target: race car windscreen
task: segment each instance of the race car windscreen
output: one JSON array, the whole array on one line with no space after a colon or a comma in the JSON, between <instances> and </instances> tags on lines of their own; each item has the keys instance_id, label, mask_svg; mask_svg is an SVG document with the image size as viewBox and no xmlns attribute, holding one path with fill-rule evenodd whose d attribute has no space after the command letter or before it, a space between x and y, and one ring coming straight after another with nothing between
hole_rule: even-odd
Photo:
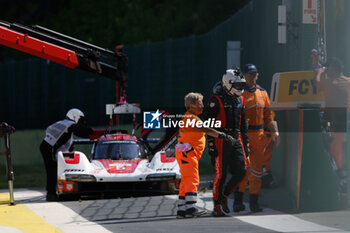
<instances>
[{"instance_id":1,"label":"race car windscreen","mask_svg":"<svg viewBox=\"0 0 350 233\"><path fill-rule=\"evenodd\" d=\"M93 158L94 159L103 159L122 160L126 160L140 158L144 158L147 156L147 152L145 148L140 144L136 142L132 141L101 141L96 145L95 152Z\"/></svg>"}]
</instances>

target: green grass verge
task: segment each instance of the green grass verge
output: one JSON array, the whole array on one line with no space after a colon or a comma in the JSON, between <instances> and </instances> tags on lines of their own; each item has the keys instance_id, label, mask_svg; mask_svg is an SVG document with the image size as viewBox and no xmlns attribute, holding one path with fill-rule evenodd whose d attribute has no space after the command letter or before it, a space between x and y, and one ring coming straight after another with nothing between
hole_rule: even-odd
<instances>
[{"instance_id":1,"label":"green grass verge","mask_svg":"<svg viewBox=\"0 0 350 233\"><path fill-rule=\"evenodd\" d=\"M44 166L32 165L27 165L25 166L16 166L13 168L14 172L14 188L39 187L44 187L46 184L46 175ZM1 170L0 177L0 189L4 189L8 188L8 183L6 173L6 169L3 165L0 170Z\"/></svg>"}]
</instances>

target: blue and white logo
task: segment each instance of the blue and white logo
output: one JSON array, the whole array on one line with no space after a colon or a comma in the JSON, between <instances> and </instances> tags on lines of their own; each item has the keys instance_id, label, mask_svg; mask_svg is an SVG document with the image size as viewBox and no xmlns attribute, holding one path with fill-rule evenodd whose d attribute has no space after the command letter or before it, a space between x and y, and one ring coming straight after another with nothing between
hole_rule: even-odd
<instances>
[{"instance_id":1,"label":"blue and white logo","mask_svg":"<svg viewBox=\"0 0 350 233\"><path fill-rule=\"evenodd\" d=\"M146 129L160 129L161 121L161 117L160 119L161 114L158 109L156 112L144 112L143 117L143 127Z\"/></svg>"}]
</instances>

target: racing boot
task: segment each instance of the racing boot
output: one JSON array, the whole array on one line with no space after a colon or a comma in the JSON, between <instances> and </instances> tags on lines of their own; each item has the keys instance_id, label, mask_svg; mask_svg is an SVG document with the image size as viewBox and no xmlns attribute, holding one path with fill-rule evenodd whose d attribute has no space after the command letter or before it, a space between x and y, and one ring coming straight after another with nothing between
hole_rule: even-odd
<instances>
[{"instance_id":1,"label":"racing boot","mask_svg":"<svg viewBox=\"0 0 350 233\"><path fill-rule=\"evenodd\" d=\"M245 209L245 205L243 203L243 194L245 193L241 192L235 192L234 194L234 198L233 211L236 212L244 211Z\"/></svg>"},{"instance_id":2,"label":"racing boot","mask_svg":"<svg viewBox=\"0 0 350 233\"><path fill-rule=\"evenodd\" d=\"M258 194L250 194L249 199L250 208L251 212L255 213L256 212L261 212L264 210L259 206L258 201Z\"/></svg>"},{"instance_id":3,"label":"racing boot","mask_svg":"<svg viewBox=\"0 0 350 233\"><path fill-rule=\"evenodd\" d=\"M184 196L179 196L178 203L177 218L180 219L185 218L186 210L186 205L185 207L186 203L185 198Z\"/></svg>"},{"instance_id":4,"label":"racing boot","mask_svg":"<svg viewBox=\"0 0 350 233\"><path fill-rule=\"evenodd\" d=\"M227 196L224 196L220 203L222 213L225 215L228 215L230 212L230 210L228 206L228 200Z\"/></svg>"},{"instance_id":5,"label":"racing boot","mask_svg":"<svg viewBox=\"0 0 350 233\"><path fill-rule=\"evenodd\" d=\"M216 204L214 207L213 214L214 217L222 217L226 215L223 213L221 209L221 205L220 204Z\"/></svg>"}]
</instances>

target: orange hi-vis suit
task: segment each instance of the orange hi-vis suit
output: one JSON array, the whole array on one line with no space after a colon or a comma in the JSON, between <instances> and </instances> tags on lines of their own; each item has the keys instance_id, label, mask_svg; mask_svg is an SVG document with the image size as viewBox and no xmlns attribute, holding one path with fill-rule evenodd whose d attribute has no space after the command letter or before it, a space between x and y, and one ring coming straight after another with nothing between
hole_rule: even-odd
<instances>
[{"instance_id":1,"label":"orange hi-vis suit","mask_svg":"<svg viewBox=\"0 0 350 233\"><path fill-rule=\"evenodd\" d=\"M239 186L239 192L244 193L249 179L249 194L260 194L261 185L262 169L264 158L264 153L266 145L266 136L264 133L264 127L273 121L273 112L269 109L270 101L268 95L265 89L261 88L258 84L256 87L250 88L246 88L243 94L244 98L245 110L246 118L248 122L248 133L250 144L250 154L247 159L248 165L247 171L245 178L241 182Z\"/></svg>"},{"instance_id":2,"label":"orange hi-vis suit","mask_svg":"<svg viewBox=\"0 0 350 233\"><path fill-rule=\"evenodd\" d=\"M201 156L206 144L205 133L198 131L192 127L194 125L186 125L188 121L201 121L199 117L189 112L185 112L183 119L185 128L180 128L179 132L178 143L175 148L176 152L176 158L180 168L181 176L181 181L179 191L178 214L180 210L181 211L185 211L195 207L197 200L197 193L199 182L199 177L198 162Z\"/></svg>"}]
</instances>

